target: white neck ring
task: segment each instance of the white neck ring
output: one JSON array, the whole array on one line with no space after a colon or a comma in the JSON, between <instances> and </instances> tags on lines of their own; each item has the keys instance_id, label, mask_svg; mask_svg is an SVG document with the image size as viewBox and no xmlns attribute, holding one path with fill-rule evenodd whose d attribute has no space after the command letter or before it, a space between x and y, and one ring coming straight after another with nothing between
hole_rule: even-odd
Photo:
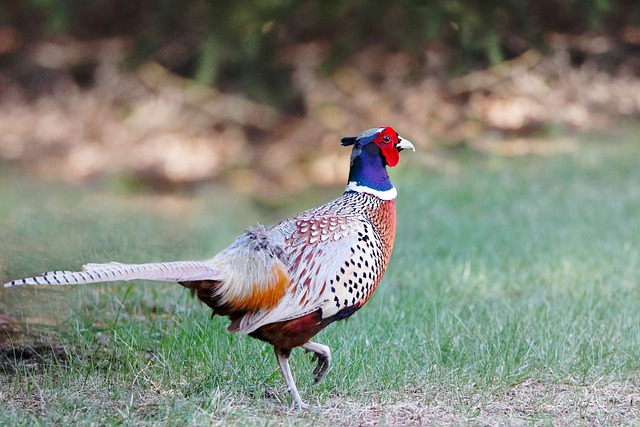
<instances>
[{"instance_id":1,"label":"white neck ring","mask_svg":"<svg viewBox=\"0 0 640 427\"><path fill-rule=\"evenodd\" d=\"M395 199L397 195L397 191L395 187L391 187L390 189L386 190L378 190L368 187L360 185L354 181L349 181L346 190L349 191L353 191L363 193L371 194L383 200L391 200Z\"/></svg>"}]
</instances>

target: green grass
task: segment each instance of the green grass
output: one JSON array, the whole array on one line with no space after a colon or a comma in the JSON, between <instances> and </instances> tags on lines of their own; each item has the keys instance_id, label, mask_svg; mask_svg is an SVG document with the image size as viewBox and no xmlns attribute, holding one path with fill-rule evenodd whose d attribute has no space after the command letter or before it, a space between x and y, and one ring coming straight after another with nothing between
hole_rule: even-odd
<instances>
[{"instance_id":1,"label":"green grass","mask_svg":"<svg viewBox=\"0 0 640 427\"><path fill-rule=\"evenodd\" d=\"M177 285L145 283L55 289L21 288L0 291L0 312L23 319L23 339L14 343L15 347L43 343L64 348L70 359L58 363L50 357L37 364L22 363L0 375L0 425L58 424L191 425L227 424L352 424L357 420L376 423L526 423L629 424L640 422L639 394L640 350L640 149L638 128L582 138L575 152L541 157L510 158L462 152L447 158L448 166L439 172L421 166L424 153L406 160L393 174L399 192L397 241L388 273L372 300L350 320L329 326L316 340L331 346L335 361L323 382L313 387L309 356L294 350L291 365L303 399L324 409L301 414L288 413L290 401L270 347L256 340L227 333L224 319L209 319L209 313ZM52 269L74 268L86 261L150 261L208 257L229 243L244 227L257 221L272 222L308 206L291 205L266 213L252 203L219 189L207 189L191 196L174 197L115 195L99 187L89 189L31 182L6 176L10 185L0 188L0 242L0 279L8 279Z\"/></svg>"}]
</instances>

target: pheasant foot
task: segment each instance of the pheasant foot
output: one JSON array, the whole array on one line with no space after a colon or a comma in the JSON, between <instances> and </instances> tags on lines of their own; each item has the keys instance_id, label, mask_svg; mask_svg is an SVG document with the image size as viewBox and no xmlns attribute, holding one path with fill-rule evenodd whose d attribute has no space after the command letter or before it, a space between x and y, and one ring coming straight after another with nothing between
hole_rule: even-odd
<instances>
[{"instance_id":1,"label":"pheasant foot","mask_svg":"<svg viewBox=\"0 0 640 427\"><path fill-rule=\"evenodd\" d=\"M315 385L321 380L328 371L330 366L331 360L331 352L329 347L325 345L317 343L312 342L308 342L302 346L306 351L308 353L313 351L312 363L317 361L317 365L313 372L314 375L316 375L314 382Z\"/></svg>"}]
</instances>

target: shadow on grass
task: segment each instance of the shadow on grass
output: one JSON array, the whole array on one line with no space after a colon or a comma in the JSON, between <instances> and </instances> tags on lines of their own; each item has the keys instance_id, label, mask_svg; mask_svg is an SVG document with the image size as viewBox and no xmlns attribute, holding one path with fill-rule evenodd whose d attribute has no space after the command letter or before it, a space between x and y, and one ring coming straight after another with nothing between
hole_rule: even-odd
<instances>
[{"instance_id":1,"label":"shadow on grass","mask_svg":"<svg viewBox=\"0 0 640 427\"><path fill-rule=\"evenodd\" d=\"M63 367L67 365L71 358L65 347L59 344L53 343L39 343L29 344L25 341L9 341L0 344L0 373L7 374L15 373L19 370L26 370L32 372L39 372L44 371L46 366L55 365L59 367Z\"/></svg>"}]
</instances>

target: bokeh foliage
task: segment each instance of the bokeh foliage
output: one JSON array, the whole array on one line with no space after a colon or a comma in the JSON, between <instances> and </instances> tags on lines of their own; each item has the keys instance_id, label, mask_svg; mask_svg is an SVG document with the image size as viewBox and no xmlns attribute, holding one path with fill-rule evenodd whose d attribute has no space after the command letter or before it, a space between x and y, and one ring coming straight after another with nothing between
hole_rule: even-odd
<instances>
[{"instance_id":1,"label":"bokeh foliage","mask_svg":"<svg viewBox=\"0 0 640 427\"><path fill-rule=\"evenodd\" d=\"M56 34L68 34L81 38L112 36L127 36L134 41L135 48L130 58L132 66L151 58L157 60L176 72L203 82L242 91L259 100L279 104L288 101L280 94L288 85L287 48L305 41L325 41L332 47L326 66L327 71L338 65L353 52L371 43L380 43L392 50L402 50L425 62L424 48L435 47L456 52L451 71L458 72L497 63L517 55L533 46L544 48L545 35L555 32L577 34L595 30L614 35L625 25L640 23L640 4L634 0L452 0L437 1L401 0L393 2L378 0L343 1L339 0L135 0L10 0L0 4L0 24L17 26L26 39Z\"/></svg>"}]
</instances>

